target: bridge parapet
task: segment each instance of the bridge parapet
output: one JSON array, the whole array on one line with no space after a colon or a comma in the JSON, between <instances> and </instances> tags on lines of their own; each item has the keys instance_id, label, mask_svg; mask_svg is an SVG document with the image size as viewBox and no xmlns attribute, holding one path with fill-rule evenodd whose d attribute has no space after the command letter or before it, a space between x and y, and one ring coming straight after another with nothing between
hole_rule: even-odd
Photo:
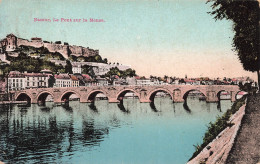
<instances>
[{"instance_id":1,"label":"bridge parapet","mask_svg":"<svg viewBox=\"0 0 260 164\"><path fill-rule=\"evenodd\" d=\"M206 102L216 102L220 100L218 96L221 91L228 91L231 95L231 100L235 101L236 94L239 92L239 87L234 85L234 86L229 85L225 86L211 85L212 86L206 85L159 85L157 86L103 86L81 87L59 88L44 88L28 89L14 92L14 99L20 98L26 95L31 99L31 103L37 103L40 101L44 101L47 95L52 95L54 102L59 103L64 101L69 98L70 94L75 94L79 97L80 101L84 103L93 101L98 93L102 93L108 97L108 101L115 103L120 101L124 95L128 92L134 92L141 102L152 102L157 92L163 91L169 94L173 102L183 102L187 97L188 93L195 90L201 92L206 98Z\"/></svg>"}]
</instances>

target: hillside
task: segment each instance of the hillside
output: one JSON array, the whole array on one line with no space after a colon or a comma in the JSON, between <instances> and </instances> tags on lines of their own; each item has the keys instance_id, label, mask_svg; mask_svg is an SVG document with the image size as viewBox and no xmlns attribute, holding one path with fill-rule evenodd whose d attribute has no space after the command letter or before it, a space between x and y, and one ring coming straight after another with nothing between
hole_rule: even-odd
<instances>
[{"instance_id":1,"label":"hillside","mask_svg":"<svg viewBox=\"0 0 260 164\"><path fill-rule=\"evenodd\" d=\"M38 72L43 69L49 69L55 73L59 72L62 73L67 72L71 73L71 62L80 61L88 62L92 62L107 63L107 59L103 59L99 54L99 50L94 50L87 47L87 48L80 46L72 46L67 43L61 43L61 41L56 41L55 43L44 41L40 38L33 38L29 41L25 39L19 38L12 34L10 34L0 41L0 65L1 73L5 74L8 72L16 70L19 71Z\"/></svg>"}]
</instances>

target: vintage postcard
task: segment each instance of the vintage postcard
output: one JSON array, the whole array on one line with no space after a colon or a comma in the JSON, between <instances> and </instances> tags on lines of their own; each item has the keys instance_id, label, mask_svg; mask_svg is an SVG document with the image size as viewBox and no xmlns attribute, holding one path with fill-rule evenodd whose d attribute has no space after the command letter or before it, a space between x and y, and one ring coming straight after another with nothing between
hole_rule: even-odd
<instances>
[{"instance_id":1,"label":"vintage postcard","mask_svg":"<svg viewBox=\"0 0 260 164\"><path fill-rule=\"evenodd\" d=\"M258 84L259 58L258 45L259 39L259 6L257 1L190 0L107 0L0 0L0 163L62 163L117 164L145 164L224 163L232 161L239 161L236 144L246 143L235 138L240 136L239 127L244 125L242 119L249 107L254 111L254 106L245 107L244 103L255 101ZM257 157L246 157L259 162L259 153ZM257 129L252 132L253 137Z\"/></svg>"}]
</instances>

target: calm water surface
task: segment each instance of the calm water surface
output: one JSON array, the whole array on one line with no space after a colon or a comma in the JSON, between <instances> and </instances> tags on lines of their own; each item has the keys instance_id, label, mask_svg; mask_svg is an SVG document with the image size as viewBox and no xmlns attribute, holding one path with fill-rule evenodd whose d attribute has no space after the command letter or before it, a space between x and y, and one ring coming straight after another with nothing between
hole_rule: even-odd
<instances>
[{"instance_id":1,"label":"calm water surface","mask_svg":"<svg viewBox=\"0 0 260 164\"><path fill-rule=\"evenodd\" d=\"M124 106L113 103L109 103L105 100L96 101L94 106L86 103L70 102L69 106L55 106L52 102L46 103L46 107L33 104L29 107L18 107L17 105L0 107L0 161L7 163L85 163L118 164L125 163L141 164L160 163L179 164L186 163L195 150L193 145L200 143L210 121L215 121L217 115L222 115L231 105L231 101L222 101L219 105L216 103L208 103L194 99L188 99L187 104L179 103L174 103L168 98L156 98L153 106L148 103L141 103L136 99L124 99Z\"/></svg>"}]
</instances>

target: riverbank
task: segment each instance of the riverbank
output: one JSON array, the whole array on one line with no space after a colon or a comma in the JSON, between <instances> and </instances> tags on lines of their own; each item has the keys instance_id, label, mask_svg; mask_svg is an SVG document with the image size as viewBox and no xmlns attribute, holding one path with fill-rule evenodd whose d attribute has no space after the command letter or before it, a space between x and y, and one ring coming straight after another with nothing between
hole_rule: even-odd
<instances>
[{"instance_id":1,"label":"riverbank","mask_svg":"<svg viewBox=\"0 0 260 164\"><path fill-rule=\"evenodd\" d=\"M230 151L233 145L239 129L240 128L242 119L245 114L245 108L246 104L242 105L243 101L239 100L233 104L231 109L225 113L222 117L218 118L215 124L210 124L210 126L204 137L204 142L201 146L197 146L197 150L194 154L194 157L187 163L189 164L208 163L206 164L219 163L225 163L228 157ZM206 145L208 136L215 136L213 135L219 132L222 127L226 127L218 134L217 134L216 138L209 143L207 144ZM227 122L226 120L228 116L229 121ZM230 115L233 114L230 118L229 114ZM227 125L222 125L223 123Z\"/></svg>"},{"instance_id":2,"label":"riverbank","mask_svg":"<svg viewBox=\"0 0 260 164\"><path fill-rule=\"evenodd\" d=\"M259 131L260 123L260 94L255 95L257 96L249 96L248 99L248 104L245 110L245 115L242 121L241 126L241 127L238 132L234 145L231 150L226 163L229 164L236 163L255 164L260 162L260 129Z\"/></svg>"},{"instance_id":3,"label":"riverbank","mask_svg":"<svg viewBox=\"0 0 260 164\"><path fill-rule=\"evenodd\" d=\"M0 101L0 105L4 105L13 104L27 104L27 101Z\"/></svg>"}]
</instances>

